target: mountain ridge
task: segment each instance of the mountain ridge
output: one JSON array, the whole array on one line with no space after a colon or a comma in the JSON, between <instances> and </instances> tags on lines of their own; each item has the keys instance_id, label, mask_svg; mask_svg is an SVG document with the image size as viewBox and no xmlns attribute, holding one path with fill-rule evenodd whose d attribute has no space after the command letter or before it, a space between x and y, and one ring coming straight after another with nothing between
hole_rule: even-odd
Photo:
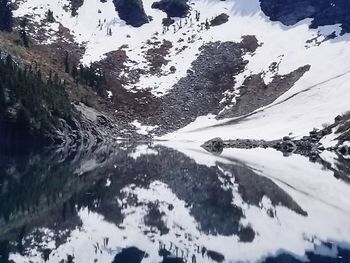
<instances>
[{"instance_id":1,"label":"mountain ridge","mask_svg":"<svg viewBox=\"0 0 350 263\"><path fill-rule=\"evenodd\" d=\"M103 109L102 115L107 114L115 127L111 130L112 137L142 137L165 136L160 138L173 139L188 137L187 130L204 118L207 123L220 122L219 118L244 116L272 103L278 108L288 107L287 119L300 114L288 106L289 100L277 102L290 95L311 102L310 107L319 109L310 111L308 116L296 120L293 127L286 125L282 115L274 119L275 126L286 127L281 130L261 126L264 132L257 134L249 128L244 128L245 123L255 125L249 118L238 124L238 133L230 136L240 137L244 133L250 137L276 139L291 133L301 137L311 130L331 121L338 115L346 112L345 99L329 112L312 98L312 90L302 89L320 74L326 79L341 73L342 66L333 66L333 70L325 70L337 59L345 62L350 55L344 49L348 36L346 32L348 17L341 15L336 21L334 16L347 4L341 1L334 1L334 13L315 12L303 13L298 11L301 3L288 1L271 4L268 0L245 2L240 0L214 1L169 1L137 0L130 10L142 13L143 22L133 27L121 13L124 1L67 1L47 3L43 0L13 2L14 28L10 40L23 46L23 34L17 35L20 30L29 36L29 47L25 52L40 54L45 57L54 50L58 50L59 57L50 56L45 67L54 68L62 78L69 79L70 87L67 92L74 105L82 103L99 111ZM226 62L220 62L218 54L209 54L205 46L216 41L225 45L241 42L242 48L251 49L247 54L243 54L244 64L241 69L233 71L233 77L222 90L214 90L224 82L225 69L219 67ZM326 86L318 94L333 101L341 94L347 96L346 87L342 85L335 94ZM286 77L297 69L308 65L309 69L292 81ZM189 14L183 18L178 14L169 13L177 3ZM229 18L217 26L210 24L223 14ZM256 38L256 42L242 40L243 32ZM94 81L85 82L76 74L88 74ZM231 127L217 130L224 138ZM95 84L101 73L107 84ZM328 10L330 3L322 2L321 10ZM205 111L195 108L202 99ZM206 94L201 86L204 82L211 91ZM198 62L201 56L214 64ZM274 94L272 85L283 87ZM269 19L292 25L286 27L277 22L273 23ZM26 25L21 30L21 22L25 17ZM269 118L262 116L255 120L262 121ZM321 61L320 53L328 56ZM314 6L315 1L309 1L307 5ZM238 112L239 105L247 109ZM299 16L288 20L296 12ZM35 28L39 25L43 27L39 32ZM342 51L344 57L335 57ZM276 35L275 39L269 38L269 34ZM326 15L326 19L319 18L322 14ZM201 140L209 139L206 134ZM209 101L215 101L212 107ZM219 117L212 118L213 113ZM235 56L234 61L241 55ZM252 102L256 98L258 103Z\"/></svg>"}]
</instances>

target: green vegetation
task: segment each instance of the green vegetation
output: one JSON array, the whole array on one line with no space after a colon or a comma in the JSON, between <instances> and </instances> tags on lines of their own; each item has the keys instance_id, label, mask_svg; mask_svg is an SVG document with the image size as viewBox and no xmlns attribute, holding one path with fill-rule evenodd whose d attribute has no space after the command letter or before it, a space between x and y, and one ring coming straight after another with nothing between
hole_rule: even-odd
<instances>
[{"instance_id":1,"label":"green vegetation","mask_svg":"<svg viewBox=\"0 0 350 263\"><path fill-rule=\"evenodd\" d=\"M20 32L19 30L20 37L24 46L27 48L29 47L29 38L27 33L27 29L28 21L26 18L23 18L20 23Z\"/></svg>"},{"instance_id":2,"label":"green vegetation","mask_svg":"<svg viewBox=\"0 0 350 263\"><path fill-rule=\"evenodd\" d=\"M84 67L81 63L78 68L73 67L72 71L72 75L76 82L90 87L95 91L101 96L103 97L105 92L107 83L106 80L105 74L102 70L101 68L91 65L88 67Z\"/></svg>"},{"instance_id":3,"label":"green vegetation","mask_svg":"<svg viewBox=\"0 0 350 263\"><path fill-rule=\"evenodd\" d=\"M64 84L59 80L58 75L51 72L45 81L43 77L40 69L35 66L30 66L22 67L16 64L10 55L7 55L5 59L0 59L0 128L1 126L0 135L13 135L18 132L25 133L25 135L43 135L51 132L53 128L58 127L60 118L67 121L71 120L72 108L69 100L64 88Z\"/></svg>"}]
</instances>

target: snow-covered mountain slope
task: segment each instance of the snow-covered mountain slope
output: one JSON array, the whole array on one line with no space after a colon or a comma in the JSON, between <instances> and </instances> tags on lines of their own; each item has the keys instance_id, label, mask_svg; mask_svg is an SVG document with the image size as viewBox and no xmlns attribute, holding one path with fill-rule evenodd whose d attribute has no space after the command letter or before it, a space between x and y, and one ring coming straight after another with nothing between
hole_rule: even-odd
<instances>
[{"instance_id":1,"label":"snow-covered mountain slope","mask_svg":"<svg viewBox=\"0 0 350 263\"><path fill-rule=\"evenodd\" d=\"M56 22L47 25L47 44L54 42L60 25L68 29L77 43L85 47L85 52L81 60L85 65L100 60L107 56L109 52L122 49L128 57L119 78L130 79L131 72L141 72L138 77L124 83L123 88L134 93L148 90L161 101L164 96L169 93L180 80L188 75L204 44L215 42L240 42L243 35L255 36L260 46L255 51L244 54L243 58L248 62L242 71L236 73L231 88L216 95L222 103L216 106L221 112L228 111L237 104L244 95L241 88L248 76L259 75L267 86L278 76L283 80L285 76L301 67L309 65L310 69L293 83L292 87L271 103L259 105L255 112L242 120L229 119L217 120L213 114L217 115L219 111L215 110L202 111L193 114L192 119L198 117L193 123L184 122L182 126L187 126L173 133L160 137L164 139L189 140L207 140L215 135L225 139L237 137L250 138L276 139L288 134L295 136L301 136L313 129L332 122L336 116L349 110L350 93L348 85L350 78L350 53L349 44L350 38L348 34L340 35L342 29L340 24L323 26L315 29L309 29L313 19L305 19L292 26L286 26L279 22L272 22L261 10L259 0L229 0L225 1L207 0L188 1L191 8L189 17L185 19L174 18L176 22L168 28L161 23L167 14L151 7L154 0L142 0L146 14L151 17L150 22L136 28L128 25L119 18L112 0L102 2L98 0L85 0L83 4L77 11L77 16L73 17L67 7L70 1L64 0L49 1L45 0L17 1L19 7L15 12L16 17L29 16L34 22L43 23L48 9L53 11ZM162 50L165 61L161 62L157 72L152 71L152 64L150 60L149 46ZM223 13L229 16L227 22L217 26L210 26L212 19ZM140 122L149 126L156 125L147 118L135 117ZM164 48L161 44L171 42ZM189 114L194 110L189 108Z\"/></svg>"}]
</instances>

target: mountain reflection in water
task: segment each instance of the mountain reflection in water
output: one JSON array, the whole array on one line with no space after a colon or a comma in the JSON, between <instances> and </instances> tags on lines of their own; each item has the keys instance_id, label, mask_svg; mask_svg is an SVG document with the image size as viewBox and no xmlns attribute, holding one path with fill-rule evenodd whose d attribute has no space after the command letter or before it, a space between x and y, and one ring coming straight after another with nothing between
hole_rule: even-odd
<instances>
[{"instance_id":1,"label":"mountain reflection in water","mask_svg":"<svg viewBox=\"0 0 350 263\"><path fill-rule=\"evenodd\" d=\"M17 155L3 153L0 157L0 262L174 262L350 262L350 192L349 175L350 161L326 152L322 161L310 162L307 158L295 155L287 157L273 150L243 150L227 149L219 156L209 154L196 145L188 144L160 145L133 144L121 142L113 145L104 145L91 149L49 150L45 152Z\"/></svg>"}]
</instances>

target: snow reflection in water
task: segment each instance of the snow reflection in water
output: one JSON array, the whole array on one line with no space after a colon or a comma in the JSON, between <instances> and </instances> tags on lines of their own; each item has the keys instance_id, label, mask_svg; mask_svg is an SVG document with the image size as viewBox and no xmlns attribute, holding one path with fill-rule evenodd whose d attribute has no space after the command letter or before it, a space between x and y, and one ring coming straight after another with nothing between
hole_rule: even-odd
<instances>
[{"instance_id":1,"label":"snow reflection in water","mask_svg":"<svg viewBox=\"0 0 350 263\"><path fill-rule=\"evenodd\" d=\"M44 153L18 156L2 155L0 161L1 180L0 185L0 262L12 261L17 262L242 262L297 262L304 261L349 262L350 236L350 189L348 173L350 165L349 159L339 160L337 156L325 155L327 161L311 162L305 157L294 155L287 158L277 151L260 149L250 150L225 149L221 155L213 156L195 145L165 143L157 145L124 144L105 145L93 150L63 151L49 151Z\"/></svg>"}]
</instances>

